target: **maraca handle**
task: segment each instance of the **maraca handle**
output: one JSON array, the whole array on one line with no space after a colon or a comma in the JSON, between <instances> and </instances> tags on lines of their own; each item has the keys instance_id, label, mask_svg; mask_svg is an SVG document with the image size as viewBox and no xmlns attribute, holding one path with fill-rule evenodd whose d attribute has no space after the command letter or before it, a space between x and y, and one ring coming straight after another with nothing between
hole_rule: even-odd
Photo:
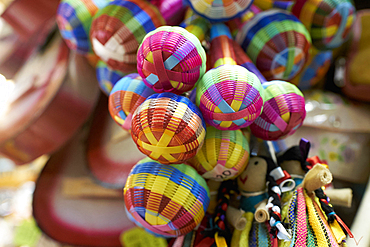
<instances>
[{"instance_id":1,"label":"maraca handle","mask_svg":"<svg viewBox=\"0 0 370 247\"><path fill-rule=\"evenodd\" d=\"M237 56L236 59L237 64L245 68L256 75L258 77L262 84L266 82L268 82L267 81L260 71L258 69L240 46L236 41L232 41L234 51Z\"/></svg>"},{"instance_id":2,"label":"maraca handle","mask_svg":"<svg viewBox=\"0 0 370 247\"><path fill-rule=\"evenodd\" d=\"M194 35L202 42L205 40L205 35L208 31L210 27L210 22L203 18L197 15L190 9L188 9L185 14L185 18L184 20L179 26L185 29Z\"/></svg>"},{"instance_id":3,"label":"maraca handle","mask_svg":"<svg viewBox=\"0 0 370 247\"><path fill-rule=\"evenodd\" d=\"M211 44L210 50L211 54L211 63L213 66L215 68L221 65L236 65L236 56L234 51L232 41L232 37L229 28L224 24L218 23L220 24L214 24L211 29L211 38L210 36Z\"/></svg>"}]
</instances>

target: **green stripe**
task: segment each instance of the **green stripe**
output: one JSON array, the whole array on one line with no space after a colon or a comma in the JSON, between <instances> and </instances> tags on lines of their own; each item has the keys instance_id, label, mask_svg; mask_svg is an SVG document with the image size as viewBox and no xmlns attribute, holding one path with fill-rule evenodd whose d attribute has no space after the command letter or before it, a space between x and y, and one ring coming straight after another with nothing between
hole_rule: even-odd
<instances>
[{"instance_id":1,"label":"green stripe","mask_svg":"<svg viewBox=\"0 0 370 247\"><path fill-rule=\"evenodd\" d=\"M294 85L288 82L282 81L272 81L270 86L268 86L265 90L266 101L267 101L277 96L284 94L294 93L299 95L303 97L303 95L301 91ZM277 83L272 83L275 82Z\"/></svg>"},{"instance_id":2,"label":"green stripe","mask_svg":"<svg viewBox=\"0 0 370 247\"><path fill-rule=\"evenodd\" d=\"M295 22L291 20L283 20L285 21L272 22L257 32L249 43L247 50L247 54L250 55L251 59L254 59L254 63L258 55L267 42L277 35L279 35L284 32L294 31L303 34L307 40L311 43L311 39L310 35L307 30L301 22Z\"/></svg>"}]
</instances>

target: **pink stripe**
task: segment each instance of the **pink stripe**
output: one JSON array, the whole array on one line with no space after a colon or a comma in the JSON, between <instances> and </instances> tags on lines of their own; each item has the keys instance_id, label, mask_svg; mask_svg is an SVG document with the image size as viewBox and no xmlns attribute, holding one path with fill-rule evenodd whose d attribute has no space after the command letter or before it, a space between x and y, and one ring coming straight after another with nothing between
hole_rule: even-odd
<instances>
[{"instance_id":1,"label":"pink stripe","mask_svg":"<svg viewBox=\"0 0 370 247\"><path fill-rule=\"evenodd\" d=\"M138 221L142 226L155 233L165 236L174 236L172 235L158 230L153 226L149 224L144 220L141 217L135 210L133 207L130 210L130 212L136 221Z\"/></svg>"},{"instance_id":2,"label":"pink stripe","mask_svg":"<svg viewBox=\"0 0 370 247\"><path fill-rule=\"evenodd\" d=\"M131 128L132 114L133 113L129 113L126 118L122 126L122 128L127 129L125 130L129 130Z\"/></svg>"},{"instance_id":3,"label":"pink stripe","mask_svg":"<svg viewBox=\"0 0 370 247\"><path fill-rule=\"evenodd\" d=\"M306 246L307 232L306 212L306 206L305 199L303 193L303 188L301 187L297 189L298 194L297 197L297 204L298 202L297 211L297 237L295 245L297 247L304 247Z\"/></svg>"},{"instance_id":4,"label":"pink stripe","mask_svg":"<svg viewBox=\"0 0 370 247\"><path fill-rule=\"evenodd\" d=\"M276 118L274 122L274 123L279 130L283 132L285 131L288 125L280 116Z\"/></svg>"}]
</instances>

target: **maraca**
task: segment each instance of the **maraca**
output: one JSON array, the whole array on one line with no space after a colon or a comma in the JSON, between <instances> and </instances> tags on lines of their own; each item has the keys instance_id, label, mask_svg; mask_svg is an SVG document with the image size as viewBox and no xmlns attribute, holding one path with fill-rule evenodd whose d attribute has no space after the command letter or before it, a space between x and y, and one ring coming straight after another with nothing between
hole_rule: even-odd
<instances>
[{"instance_id":1,"label":"maraca","mask_svg":"<svg viewBox=\"0 0 370 247\"><path fill-rule=\"evenodd\" d=\"M92 50L91 44L89 38L90 27L92 22L93 17L98 10L104 7L109 4L110 0L62 0L59 5L57 12L56 20L61 34L66 43L70 49L84 55L91 54Z\"/></svg>"},{"instance_id":2,"label":"maraca","mask_svg":"<svg viewBox=\"0 0 370 247\"><path fill-rule=\"evenodd\" d=\"M310 50L310 56L306 64L300 73L294 78L290 82L298 86L302 90L306 90L317 84L321 80L325 77L330 66L333 58L333 53L331 50L325 51L319 51L312 46Z\"/></svg>"},{"instance_id":3,"label":"maraca","mask_svg":"<svg viewBox=\"0 0 370 247\"><path fill-rule=\"evenodd\" d=\"M93 19L90 33L90 37L94 52L102 60L108 64L112 69L120 71L124 73L129 73L136 70L136 53L140 43L146 34L165 23L160 13L156 7L146 1L134 0L116 0L111 2L104 8L97 12Z\"/></svg>"},{"instance_id":4,"label":"maraca","mask_svg":"<svg viewBox=\"0 0 370 247\"><path fill-rule=\"evenodd\" d=\"M227 1L209 0L185 0L195 12L199 15L213 22L220 22L230 20L235 18L239 16L249 8L253 1L254 0L231 0Z\"/></svg>"},{"instance_id":5,"label":"maraca","mask_svg":"<svg viewBox=\"0 0 370 247\"><path fill-rule=\"evenodd\" d=\"M307 30L301 22L293 15L281 10L274 9L267 11L261 12L257 14L243 25L235 40L238 42L267 80L279 79L284 80L290 80L299 73L307 61L311 44L311 39Z\"/></svg>"},{"instance_id":6,"label":"maraca","mask_svg":"<svg viewBox=\"0 0 370 247\"><path fill-rule=\"evenodd\" d=\"M286 1L264 0L255 0L253 3L264 10L272 8L278 8L291 11L292 14L299 18L310 34L312 39L312 43L318 50L325 50L337 48L345 42L348 37L354 21L355 15L355 8L350 0L306 0Z\"/></svg>"},{"instance_id":7,"label":"maraca","mask_svg":"<svg viewBox=\"0 0 370 247\"><path fill-rule=\"evenodd\" d=\"M265 140L276 140L292 134L301 126L306 115L304 97L300 90L294 85L288 82L276 80L268 82L237 43L234 41L234 49L237 55L237 63L255 74L260 80L265 91L265 101L262 113L250 126L251 131L255 136Z\"/></svg>"},{"instance_id":8,"label":"maraca","mask_svg":"<svg viewBox=\"0 0 370 247\"><path fill-rule=\"evenodd\" d=\"M245 168L249 160L249 145L241 130L219 130L212 126L208 126L206 130L207 130L204 143L202 147L198 152L194 158L190 159L187 163L194 167L203 178L216 180L217 181L221 181L236 178Z\"/></svg>"},{"instance_id":9,"label":"maraca","mask_svg":"<svg viewBox=\"0 0 370 247\"><path fill-rule=\"evenodd\" d=\"M206 131L206 127L202 115L199 110L188 98L171 93L153 94L139 106L132 117L131 134L134 141L137 145L140 151L163 164L180 164L195 156L198 150L202 147Z\"/></svg>"},{"instance_id":10,"label":"maraca","mask_svg":"<svg viewBox=\"0 0 370 247\"><path fill-rule=\"evenodd\" d=\"M175 27L165 26L158 28L146 35L138 50L137 59L137 68L138 72L142 77L146 85L158 93L165 92L171 92L177 94L181 94L191 90L204 74L206 69L206 54L200 42L199 38L204 38L204 33L207 33L208 24L203 20L198 18L191 22L188 29L195 32L193 34L181 27ZM198 39L194 34L199 35Z\"/></svg>"},{"instance_id":11,"label":"maraca","mask_svg":"<svg viewBox=\"0 0 370 247\"><path fill-rule=\"evenodd\" d=\"M214 68L208 71L202 78L197 85L196 98L196 103L199 107L207 123L221 130L235 130L249 126L261 114L264 101L264 91L257 76L242 67L237 65L230 32L224 24L214 24L211 29L211 57Z\"/></svg>"},{"instance_id":12,"label":"maraca","mask_svg":"<svg viewBox=\"0 0 370 247\"><path fill-rule=\"evenodd\" d=\"M143 103L148 97L155 93L153 90L147 87L142 80L142 79L137 73L133 73L124 77L116 83L111 92L109 96L109 111L111 116L119 126L128 131L131 127L131 122L132 116L137 107Z\"/></svg>"},{"instance_id":13,"label":"maraca","mask_svg":"<svg viewBox=\"0 0 370 247\"><path fill-rule=\"evenodd\" d=\"M116 70L111 70L106 63L100 60L97 64L96 67L96 77L97 77L100 89L101 89L108 97L114 86L121 78L125 76L125 74L121 72Z\"/></svg>"},{"instance_id":14,"label":"maraca","mask_svg":"<svg viewBox=\"0 0 370 247\"><path fill-rule=\"evenodd\" d=\"M133 167L130 173L124 188L124 197L126 210L132 221L152 234L168 237L175 237L189 233L200 223L204 216L209 204L210 196L208 187L205 181L192 167L183 164L175 165L164 165L148 158L145 158Z\"/></svg>"}]
</instances>

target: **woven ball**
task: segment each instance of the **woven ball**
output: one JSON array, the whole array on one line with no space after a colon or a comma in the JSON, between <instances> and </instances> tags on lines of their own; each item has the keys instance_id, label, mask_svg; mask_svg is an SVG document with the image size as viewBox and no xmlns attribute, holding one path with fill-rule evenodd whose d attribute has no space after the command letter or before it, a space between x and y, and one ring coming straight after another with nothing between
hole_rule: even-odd
<instances>
[{"instance_id":1,"label":"woven ball","mask_svg":"<svg viewBox=\"0 0 370 247\"><path fill-rule=\"evenodd\" d=\"M262 113L250 127L252 134L264 140L277 140L292 134L301 126L306 116L305 101L302 92L294 85L288 82L280 81L271 81L263 84L266 99Z\"/></svg>"},{"instance_id":2,"label":"woven ball","mask_svg":"<svg viewBox=\"0 0 370 247\"><path fill-rule=\"evenodd\" d=\"M241 130L229 130L225 131L219 130L211 126L208 126L204 144L195 157L187 162L194 167L203 178L221 181L235 178L244 170L248 163L249 157L249 145Z\"/></svg>"},{"instance_id":3,"label":"woven ball","mask_svg":"<svg viewBox=\"0 0 370 247\"><path fill-rule=\"evenodd\" d=\"M118 70L124 73L129 73L136 70L136 55L139 45L147 33L164 24L164 21L157 8L145 1L137 0L117 0L112 2L104 8L98 11L94 17L91 28L90 37L94 52L114 70Z\"/></svg>"},{"instance_id":4,"label":"woven ball","mask_svg":"<svg viewBox=\"0 0 370 247\"><path fill-rule=\"evenodd\" d=\"M105 7L111 0L62 0L59 5L56 18L59 29L62 36L69 48L79 53L85 55L93 52L92 51L91 44L89 38L90 27L92 22L93 17L98 10Z\"/></svg>"},{"instance_id":5,"label":"woven ball","mask_svg":"<svg viewBox=\"0 0 370 247\"><path fill-rule=\"evenodd\" d=\"M158 161L163 164L180 164L195 156L197 152L202 146L206 132L205 122L199 110L188 98L170 93L156 94L151 96L139 106L133 116L132 121L131 135L139 150L153 159Z\"/></svg>"},{"instance_id":6,"label":"woven ball","mask_svg":"<svg viewBox=\"0 0 370 247\"><path fill-rule=\"evenodd\" d=\"M121 72L116 70L112 70L112 69L108 67L106 63L100 60L97 64L96 67L96 74L98 81L100 89L107 95L109 96L109 95L112 90L114 86L121 78L125 76L125 74Z\"/></svg>"},{"instance_id":7,"label":"woven ball","mask_svg":"<svg viewBox=\"0 0 370 247\"><path fill-rule=\"evenodd\" d=\"M279 79L284 80L290 80L300 72L308 58L311 41L309 33L302 23L293 15L281 10L273 9L274 10L265 11L258 14L252 19L245 24L237 35L236 39L267 80Z\"/></svg>"},{"instance_id":8,"label":"woven ball","mask_svg":"<svg viewBox=\"0 0 370 247\"><path fill-rule=\"evenodd\" d=\"M306 90L317 84L321 80L324 78L328 71L332 61L333 55L333 51L318 51L312 47L311 49L312 51L309 59L307 63L304 67L302 71L293 79L290 82L298 86L302 90Z\"/></svg>"},{"instance_id":9,"label":"woven ball","mask_svg":"<svg viewBox=\"0 0 370 247\"><path fill-rule=\"evenodd\" d=\"M260 81L257 76L240 66L227 65L223 65L216 68L209 70L203 77L197 86L196 97L196 103L200 109L206 122L211 125L221 130L234 130L249 126L262 112L264 100L264 92Z\"/></svg>"},{"instance_id":10,"label":"woven ball","mask_svg":"<svg viewBox=\"0 0 370 247\"><path fill-rule=\"evenodd\" d=\"M109 96L109 111L111 116L119 126L128 131L131 127L131 122L132 116L137 107L143 103L149 96L155 93L152 89L148 88L143 82L141 78L137 73L133 73L126 76L119 80L113 88Z\"/></svg>"},{"instance_id":11,"label":"woven ball","mask_svg":"<svg viewBox=\"0 0 370 247\"><path fill-rule=\"evenodd\" d=\"M153 90L159 93L164 92L171 92L177 94L181 94L191 90L203 75L206 69L206 54L198 38L183 28L177 27L163 26L149 33L144 39L138 50L137 59L137 67L138 73L142 76L144 81L147 86L153 88Z\"/></svg>"},{"instance_id":12,"label":"woven ball","mask_svg":"<svg viewBox=\"0 0 370 247\"><path fill-rule=\"evenodd\" d=\"M313 45L320 50L325 50L337 48L344 43L347 39L354 22L355 16L355 8L350 0L300 0L294 5L291 10L294 15L299 18L308 30L311 35Z\"/></svg>"},{"instance_id":13,"label":"woven ball","mask_svg":"<svg viewBox=\"0 0 370 247\"><path fill-rule=\"evenodd\" d=\"M249 8L253 1L254 0L231 0L227 1L211 0L185 0L197 14L209 20L214 22L218 22L230 20L240 16L242 14Z\"/></svg>"},{"instance_id":14,"label":"woven ball","mask_svg":"<svg viewBox=\"0 0 370 247\"><path fill-rule=\"evenodd\" d=\"M189 233L200 223L204 216L210 201L209 189L204 179L191 167L185 164L175 165L164 165L150 159L145 158L132 168L124 188L124 198L127 211L136 224L143 227L149 232L167 237L175 237Z\"/></svg>"}]
</instances>

